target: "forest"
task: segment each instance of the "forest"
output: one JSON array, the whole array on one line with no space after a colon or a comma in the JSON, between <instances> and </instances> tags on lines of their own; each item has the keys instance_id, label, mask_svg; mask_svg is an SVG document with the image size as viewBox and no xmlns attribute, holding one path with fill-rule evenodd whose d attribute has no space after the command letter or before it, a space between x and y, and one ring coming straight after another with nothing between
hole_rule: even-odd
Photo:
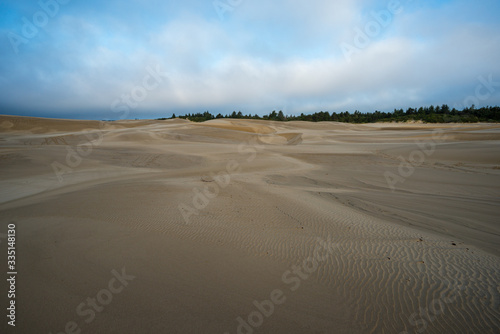
<instances>
[{"instance_id":1,"label":"forest","mask_svg":"<svg viewBox=\"0 0 500 334\"><path fill-rule=\"evenodd\" d=\"M448 105L444 104L441 106L433 106L416 108L400 109L396 109L392 112L383 112L377 110L371 113L362 113L357 110L352 113L348 111L338 113L336 112L320 111L312 114L286 115L281 110L277 112L274 110L267 115L262 116L256 115L245 115L240 111L238 112L234 111L230 114L223 115L220 113L214 115L208 111L201 113L186 114L178 117L184 119L196 122L203 122L209 120L222 118L241 119L255 119L279 121L307 121L314 122L329 121L351 123L399 122L420 121L427 123L466 123L489 122L500 122L500 107L496 106L490 106L477 108L473 105L460 110L454 108L450 109ZM164 120L169 118L159 118L159 120ZM176 118L174 113L171 118Z\"/></svg>"}]
</instances>

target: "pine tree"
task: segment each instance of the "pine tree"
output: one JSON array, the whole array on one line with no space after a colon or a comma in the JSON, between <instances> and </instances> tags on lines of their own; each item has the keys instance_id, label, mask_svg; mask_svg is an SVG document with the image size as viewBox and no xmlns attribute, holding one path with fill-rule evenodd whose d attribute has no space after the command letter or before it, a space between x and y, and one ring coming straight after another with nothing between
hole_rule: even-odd
<instances>
[{"instance_id":1,"label":"pine tree","mask_svg":"<svg viewBox=\"0 0 500 334\"><path fill-rule=\"evenodd\" d=\"M280 121L285 121L286 119L282 111L280 110L278 113L277 119Z\"/></svg>"}]
</instances>

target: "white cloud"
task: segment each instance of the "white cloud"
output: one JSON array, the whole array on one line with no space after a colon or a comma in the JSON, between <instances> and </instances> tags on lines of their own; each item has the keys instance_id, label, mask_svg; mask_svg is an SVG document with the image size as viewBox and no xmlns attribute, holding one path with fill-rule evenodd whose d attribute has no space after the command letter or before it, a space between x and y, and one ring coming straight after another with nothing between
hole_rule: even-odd
<instances>
[{"instance_id":1,"label":"white cloud","mask_svg":"<svg viewBox=\"0 0 500 334\"><path fill-rule=\"evenodd\" d=\"M127 18L116 18L109 22L93 18L62 15L53 23L45 45L34 45L35 53L25 53L16 58L0 55L2 79L0 83L0 99L10 105L54 109L88 108L109 111L110 103L140 84L147 73L146 67L159 65L168 72L169 80L150 93L135 111L166 110L219 110L223 112L246 107L250 113L265 112L287 104L293 112L325 110L335 111L360 109L364 111L433 103L448 103L474 92L478 76L493 74L496 81L500 81L500 66L496 58L500 51L498 25L464 21L456 22L441 9L423 7L417 11L403 11L393 21L347 62L340 51L341 42L353 43L355 27L363 28L371 10L383 9L385 3L381 2L376 6L366 7L367 1L260 1L245 1L230 13L224 23L218 20L216 14L205 16L184 13L163 22L153 24L152 28L137 30L126 26ZM500 94L496 92L486 104L500 104Z\"/></svg>"}]
</instances>

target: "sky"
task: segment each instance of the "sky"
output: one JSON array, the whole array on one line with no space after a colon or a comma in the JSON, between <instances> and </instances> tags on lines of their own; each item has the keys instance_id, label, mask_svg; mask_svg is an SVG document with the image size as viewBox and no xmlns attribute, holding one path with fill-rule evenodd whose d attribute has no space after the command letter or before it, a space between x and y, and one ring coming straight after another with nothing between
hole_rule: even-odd
<instances>
[{"instance_id":1,"label":"sky","mask_svg":"<svg viewBox=\"0 0 500 334\"><path fill-rule=\"evenodd\" d=\"M385 111L402 108L447 104L452 107L500 105L500 1L420 0L286 0L195 0L173 1L150 0L110 1L53 0L29 1L0 1L0 114L83 119L158 118L207 111L228 114L234 110L249 114L265 115L274 110L282 110L289 115L322 111L337 112L358 110L362 112Z\"/></svg>"}]
</instances>

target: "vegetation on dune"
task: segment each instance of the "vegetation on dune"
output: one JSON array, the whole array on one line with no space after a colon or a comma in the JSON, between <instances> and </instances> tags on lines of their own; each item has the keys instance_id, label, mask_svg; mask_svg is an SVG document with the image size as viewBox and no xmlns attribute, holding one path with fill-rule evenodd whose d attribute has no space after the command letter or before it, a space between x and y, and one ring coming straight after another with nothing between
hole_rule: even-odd
<instances>
[{"instance_id":1,"label":"vegetation on dune","mask_svg":"<svg viewBox=\"0 0 500 334\"><path fill-rule=\"evenodd\" d=\"M409 108L405 111L402 109L396 109L392 112L382 112L377 110L372 113L362 113L356 110L353 114L347 111L338 113L334 112L330 113L326 111L322 111L306 115L302 113L298 116L285 115L281 110L277 112L273 111L268 115L261 117L257 115L243 115L241 111L238 112L234 111L228 115L223 115L219 113L215 116L208 111L201 113L196 113L179 116L179 118L186 119L196 122L203 122L209 120L222 118L243 119L258 119L278 121L309 121L313 122L328 121L351 123L397 122L420 121L427 123L450 123L455 122L464 123L487 122L500 122L500 106L475 108L474 105L463 110L451 109L445 104L441 106L435 106L415 108ZM175 114L170 118L176 118ZM160 120L164 120L168 118L160 118Z\"/></svg>"}]
</instances>

